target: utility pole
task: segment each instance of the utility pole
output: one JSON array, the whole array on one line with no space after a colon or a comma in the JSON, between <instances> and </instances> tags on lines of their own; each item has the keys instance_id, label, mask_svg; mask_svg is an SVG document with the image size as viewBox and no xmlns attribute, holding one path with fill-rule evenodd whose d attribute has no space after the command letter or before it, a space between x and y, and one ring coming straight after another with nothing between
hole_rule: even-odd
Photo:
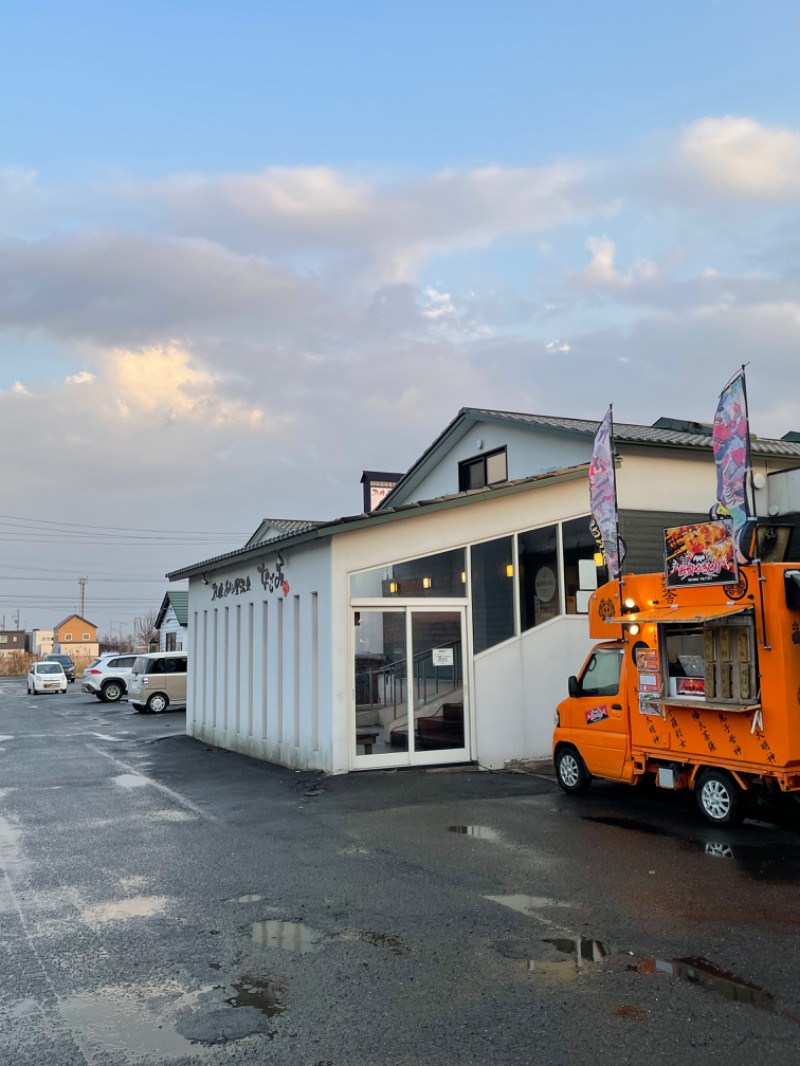
<instances>
[{"instance_id":1,"label":"utility pole","mask_svg":"<svg viewBox=\"0 0 800 1066\"><path fill-rule=\"evenodd\" d=\"M78 612L81 617L84 617L85 603L85 587L88 582L88 577L79 577L78 581L80 588L80 607Z\"/></svg>"},{"instance_id":2,"label":"utility pole","mask_svg":"<svg viewBox=\"0 0 800 1066\"><path fill-rule=\"evenodd\" d=\"M15 618L16 630L19 631L20 625L20 609L18 608Z\"/></svg>"}]
</instances>

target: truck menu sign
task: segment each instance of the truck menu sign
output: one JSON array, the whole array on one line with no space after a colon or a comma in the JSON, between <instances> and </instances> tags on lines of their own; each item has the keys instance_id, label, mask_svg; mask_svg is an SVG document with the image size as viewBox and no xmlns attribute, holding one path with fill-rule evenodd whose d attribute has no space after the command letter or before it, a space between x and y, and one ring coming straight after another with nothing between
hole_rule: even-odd
<instances>
[{"instance_id":1,"label":"truck menu sign","mask_svg":"<svg viewBox=\"0 0 800 1066\"><path fill-rule=\"evenodd\" d=\"M736 584L738 578L734 542L730 524L724 521L710 521L699 524L668 528L664 532L665 571L667 588L677 588L697 585Z\"/></svg>"}]
</instances>

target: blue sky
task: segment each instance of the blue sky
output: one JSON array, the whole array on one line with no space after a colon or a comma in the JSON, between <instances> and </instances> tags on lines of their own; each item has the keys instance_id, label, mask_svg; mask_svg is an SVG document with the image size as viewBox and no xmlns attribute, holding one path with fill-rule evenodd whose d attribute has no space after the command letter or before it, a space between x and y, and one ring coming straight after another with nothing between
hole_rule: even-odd
<instances>
[{"instance_id":1,"label":"blue sky","mask_svg":"<svg viewBox=\"0 0 800 1066\"><path fill-rule=\"evenodd\" d=\"M63 536L44 540L55 589L76 589L92 527L114 526L90 559L98 574L135 577L139 592L90 600L99 621L131 617L164 592L163 572L237 544L266 516L326 518L359 510L361 470L407 468L463 405L600 418L609 401L622 421L650 423L661 415L709 420L727 378L746 361L753 428L764 436L800 428L797 357L800 334L800 11L794 3L699 1L688 3L254 3L32 3L4 9L0 39L0 446L5 470L4 514L48 523L66 471L71 489L57 498ZM8 605L30 603L29 625L45 625L72 593L49 605L7 579ZM4 530L16 573L43 562L34 540ZM124 540L119 530L143 527L187 531L183 543Z\"/></svg>"}]
</instances>

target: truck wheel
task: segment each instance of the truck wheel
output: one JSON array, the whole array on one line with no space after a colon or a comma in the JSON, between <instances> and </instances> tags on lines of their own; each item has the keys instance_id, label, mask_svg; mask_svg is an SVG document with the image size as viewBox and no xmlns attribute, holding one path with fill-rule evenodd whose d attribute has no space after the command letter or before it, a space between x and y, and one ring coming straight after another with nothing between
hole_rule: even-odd
<instances>
[{"instance_id":1,"label":"truck wheel","mask_svg":"<svg viewBox=\"0 0 800 1066\"><path fill-rule=\"evenodd\" d=\"M713 824L733 826L738 825L743 821L745 814L745 802L742 792L729 775L716 769L707 769L699 775L695 788L698 806L707 820Z\"/></svg>"},{"instance_id":2,"label":"truck wheel","mask_svg":"<svg viewBox=\"0 0 800 1066\"><path fill-rule=\"evenodd\" d=\"M591 783L591 778L579 753L574 747L568 746L560 749L556 755L555 767L559 784L564 791L573 794L580 794L587 791Z\"/></svg>"}]
</instances>

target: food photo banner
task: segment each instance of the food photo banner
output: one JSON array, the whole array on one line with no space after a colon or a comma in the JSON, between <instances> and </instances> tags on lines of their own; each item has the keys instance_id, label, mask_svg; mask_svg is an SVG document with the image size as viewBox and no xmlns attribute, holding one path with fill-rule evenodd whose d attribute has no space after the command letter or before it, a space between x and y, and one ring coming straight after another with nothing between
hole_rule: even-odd
<instances>
[{"instance_id":1,"label":"food photo banner","mask_svg":"<svg viewBox=\"0 0 800 1066\"><path fill-rule=\"evenodd\" d=\"M672 527L664 530L665 569L667 588L675 588L700 585L735 584L738 579L734 538L730 523L723 521L711 521L700 524Z\"/></svg>"}]
</instances>

